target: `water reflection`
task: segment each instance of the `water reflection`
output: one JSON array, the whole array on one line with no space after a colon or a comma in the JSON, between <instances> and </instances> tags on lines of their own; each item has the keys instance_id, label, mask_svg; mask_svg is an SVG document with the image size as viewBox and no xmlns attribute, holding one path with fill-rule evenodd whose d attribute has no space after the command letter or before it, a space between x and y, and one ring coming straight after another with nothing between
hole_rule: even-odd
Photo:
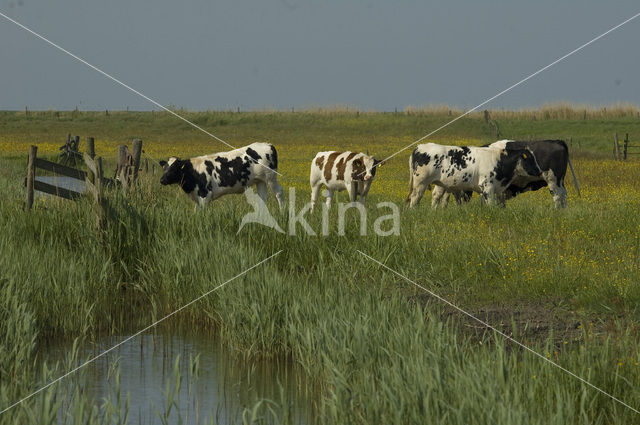
<instances>
[{"instance_id":1,"label":"water reflection","mask_svg":"<svg viewBox=\"0 0 640 425\"><path fill-rule=\"evenodd\" d=\"M221 424L242 423L243 410L253 408L261 401L260 416L265 423L286 422L300 424L313 424L311 403L312 399L302 373L291 361L243 361L234 356L214 336L213 335L142 334L89 364L83 372L84 393L95 406L101 406L107 397L116 405L116 371L119 371L120 390L123 402L127 394L129 398L129 423L160 424L164 422L161 418L171 405L171 411L167 418L169 423L197 424L211 422ZM123 340L125 336L103 339L92 349L81 350L83 358L94 356ZM47 362L58 361L64 362L66 353L64 346L48 350ZM176 368L176 358L180 359ZM250 412L244 412L250 418Z\"/></svg>"}]
</instances>

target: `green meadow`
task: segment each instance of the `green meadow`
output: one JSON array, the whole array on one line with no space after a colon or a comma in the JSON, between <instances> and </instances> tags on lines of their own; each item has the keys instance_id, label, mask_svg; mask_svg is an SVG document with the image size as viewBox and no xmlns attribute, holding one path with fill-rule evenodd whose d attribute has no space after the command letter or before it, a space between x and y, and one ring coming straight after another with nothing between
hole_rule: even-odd
<instances>
[{"instance_id":1,"label":"green meadow","mask_svg":"<svg viewBox=\"0 0 640 425\"><path fill-rule=\"evenodd\" d=\"M582 193L579 198L568 178L569 208L557 211L547 190L522 194L502 208L484 207L476 195L468 205L431 210L428 194L416 209L405 209L410 148L393 157L377 173L367 203L366 235L361 235L358 214L348 212L345 235L338 234L337 207L329 211L329 235L323 235L320 211L306 219L318 235L309 235L298 225L295 237L252 223L237 231L243 216L252 210L243 196L225 196L199 212L179 188L159 185L160 172L143 174L131 194L111 191L105 229L97 229L92 202L38 198L32 211L24 212L27 147L37 144L39 156L55 159L68 133L96 137L96 154L104 157L106 174L111 177L118 145L140 136L150 171L155 161L173 155L188 157L230 149L165 112L0 112L0 411L83 362L78 347L108 335L131 335L279 251L278 255L163 322L173 332L193 331L221 339L229 351L249 362L291 360L305 377L303 391L312 393L314 422L342 424L640 424L640 309L640 155L613 162L613 133L640 138L640 110L629 105L598 108L558 105L534 110L490 112L502 138L523 139L561 138L567 141ZM236 147L263 140L276 145L287 208L280 213L272 197L268 206L282 228L288 229L291 187L296 189L296 212L309 198L308 168L315 153L324 150L367 150L381 160L456 117L461 111L440 107L385 113L334 109L301 111L221 112L176 111ZM124 395L115 395L95 405L85 394L82 370L0 415L0 423L138 423L137 417L125 417ZM495 141L495 130L480 112L464 117L427 140L438 143L479 145ZM291 423L285 398L247 406L240 423ZM389 213L379 202L393 202L399 206L399 235L377 236L373 230L374 220ZM541 358L416 286L422 286L539 353ZM53 341L69 342L68 361L50 362L43 348ZM365 253L410 280L391 272L358 252ZM579 376L603 392L561 370L550 361ZM347 202L346 194L337 195L338 202Z\"/></svg>"}]
</instances>

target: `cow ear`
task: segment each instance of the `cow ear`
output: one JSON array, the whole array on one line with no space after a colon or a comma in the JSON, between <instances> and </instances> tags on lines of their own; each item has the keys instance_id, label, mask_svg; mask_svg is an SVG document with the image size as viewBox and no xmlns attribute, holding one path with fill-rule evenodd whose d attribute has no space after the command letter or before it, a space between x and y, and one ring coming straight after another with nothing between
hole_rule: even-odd
<instances>
[{"instance_id":1,"label":"cow ear","mask_svg":"<svg viewBox=\"0 0 640 425\"><path fill-rule=\"evenodd\" d=\"M166 162L168 161L162 160L160 161L159 162L160 166L164 168L165 167L166 167L168 163Z\"/></svg>"},{"instance_id":2,"label":"cow ear","mask_svg":"<svg viewBox=\"0 0 640 425\"><path fill-rule=\"evenodd\" d=\"M379 161L377 165L377 167L381 167L385 165L386 163L386 161L382 160L383 161Z\"/></svg>"}]
</instances>

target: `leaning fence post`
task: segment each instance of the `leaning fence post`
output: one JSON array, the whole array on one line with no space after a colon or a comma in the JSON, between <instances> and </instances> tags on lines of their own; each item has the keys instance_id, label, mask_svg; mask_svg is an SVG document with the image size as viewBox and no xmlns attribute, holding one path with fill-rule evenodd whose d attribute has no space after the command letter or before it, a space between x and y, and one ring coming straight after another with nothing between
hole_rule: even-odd
<instances>
[{"instance_id":1,"label":"leaning fence post","mask_svg":"<svg viewBox=\"0 0 640 425\"><path fill-rule=\"evenodd\" d=\"M37 154L37 146L31 145L29 155L28 161L27 178L26 186L27 184L26 205L26 209L29 210L32 208L34 197L35 166L35 162Z\"/></svg>"},{"instance_id":2,"label":"leaning fence post","mask_svg":"<svg viewBox=\"0 0 640 425\"><path fill-rule=\"evenodd\" d=\"M103 197L103 180L104 178L102 164L102 157L98 157L96 160L96 177L97 201L101 204Z\"/></svg>"},{"instance_id":3,"label":"leaning fence post","mask_svg":"<svg viewBox=\"0 0 640 425\"><path fill-rule=\"evenodd\" d=\"M138 175L138 171L140 167L140 162L142 147L142 139L134 139L133 144L133 150L132 154L133 158L133 173L132 182L136 181Z\"/></svg>"}]
</instances>

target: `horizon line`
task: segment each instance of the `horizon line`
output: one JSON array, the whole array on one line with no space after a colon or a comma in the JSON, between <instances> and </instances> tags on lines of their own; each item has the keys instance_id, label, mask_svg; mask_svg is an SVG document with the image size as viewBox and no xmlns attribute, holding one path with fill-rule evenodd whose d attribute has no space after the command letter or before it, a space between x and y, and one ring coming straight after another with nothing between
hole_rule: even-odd
<instances>
[{"instance_id":1,"label":"horizon line","mask_svg":"<svg viewBox=\"0 0 640 425\"><path fill-rule=\"evenodd\" d=\"M356 106L340 104L281 108L274 107L252 108L243 109L239 107L225 108L192 109L185 107L172 107L171 110L192 113L271 113L275 112L288 113L358 113L368 114L383 113L441 112L451 112L463 110L463 107L445 104L410 105L398 107L392 110L371 108L363 108ZM599 112L606 110L634 109L640 112L640 104L624 101L605 103L584 103L565 101L557 101L532 106L487 108L488 112L527 112L564 109L572 109L576 111ZM32 109L27 106L20 109L0 109L0 113L53 113L57 112L80 113L163 113L168 114L169 112L157 108L141 109L131 109L127 106L123 109L81 109L77 107L73 109L60 109L54 108ZM480 115L484 110L473 111Z\"/></svg>"}]
</instances>

